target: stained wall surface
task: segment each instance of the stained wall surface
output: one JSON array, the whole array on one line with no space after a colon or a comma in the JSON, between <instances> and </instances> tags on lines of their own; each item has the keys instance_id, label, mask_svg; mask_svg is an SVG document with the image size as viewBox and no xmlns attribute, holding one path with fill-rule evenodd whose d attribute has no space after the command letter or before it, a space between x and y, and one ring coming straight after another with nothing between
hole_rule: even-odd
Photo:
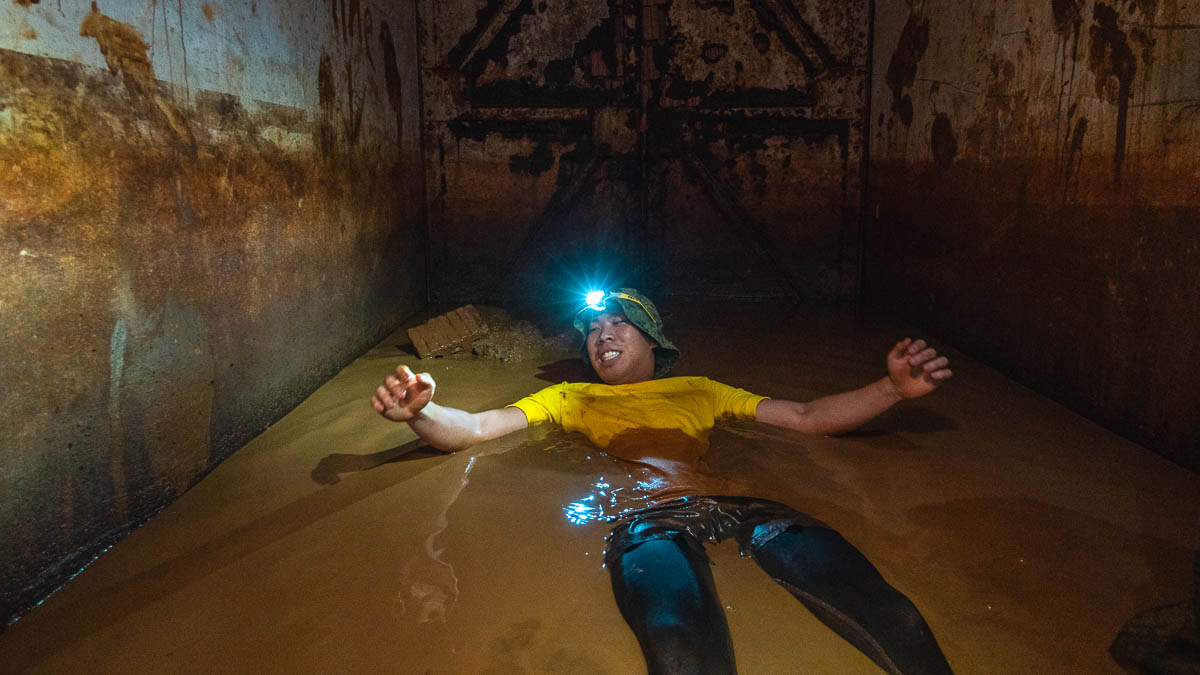
<instances>
[{"instance_id":1,"label":"stained wall surface","mask_svg":"<svg viewBox=\"0 0 1200 675\"><path fill-rule=\"evenodd\" d=\"M535 294L540 302L574 283L623 282L679 294L779 296L831 302L855 298L866 95L868 3L833 0L557 0L488 2L421 0L426 165L435 289L443 300L501 299L509 305Z\"/></svg>"},{"instance_id":2,"label":"stained wall surface","mask_svg":"<svg viewBox=\"0 0 1200 675\"><path fill-rule=\"evenodd\" d=\"M131 529L155 513L425 301L415 8L405 3L276 0L187 2L34 2L0 3L0 354L0 533L0 627L25 611Z\"/></svg>"},{"instance_id":3,"label":"stained wall surface","mask_svg":"<svg viewBox=\"0 0 1200 675\"><path fill-rule=\"evenodd\" d=\"M866 223L866 297L927 326L1026 383L1189 468L1200 469L1200 378L1200 237L1200 4L1189 0L1021 0L1006 3L916 0L906 3L877 3L874 28L870 186Z\"/></svg>"}]
</instances>

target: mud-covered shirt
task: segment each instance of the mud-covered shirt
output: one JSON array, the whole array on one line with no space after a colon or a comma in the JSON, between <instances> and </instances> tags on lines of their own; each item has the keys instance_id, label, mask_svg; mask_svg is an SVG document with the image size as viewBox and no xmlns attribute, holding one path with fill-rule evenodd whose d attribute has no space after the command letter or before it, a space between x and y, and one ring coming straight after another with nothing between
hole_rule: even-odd
<instances>
[{"instance_id":1,"label":"mud-covered shirt","mask_svg":"<svg viewBox=\"0 0 1200 675\"><path fill-rule=\"evenodd\" d=\"M702 377L673 377L628 384L614 385L587 383L564 383L548 387L510 405L523 411L529 424L552 422L569 431L581 432L597 445L606 448L612 454L634 460L652 456L693 463L699 461L707 448L709 431L720 420L754 419L757 406L764 397Z\"/></svg>"}]
</instances>

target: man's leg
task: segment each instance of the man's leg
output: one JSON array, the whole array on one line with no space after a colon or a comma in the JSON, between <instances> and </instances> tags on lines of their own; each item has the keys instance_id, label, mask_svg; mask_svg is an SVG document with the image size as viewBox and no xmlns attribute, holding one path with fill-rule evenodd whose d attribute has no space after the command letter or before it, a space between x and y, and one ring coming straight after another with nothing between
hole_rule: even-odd
<instances>
[{"instance_id":1,"label":"man's leg","mask_svg":"<svg viewBox=\"0 0 1200 675\"><path fill-rule=\"evenodd\" d=\"M838 533L828 528L794 525L763 543L756 542L749 547L754 558L763 569L791 592L822 621L874 661L887 672L907 674L946 674L951 670L927 623L909 599L885 581L873 565Z\"/></svg>"},{"instance_id":2,"label":"man's leg","mask_svg":"<svg viewBox=\"0 0 1200 675\"><path fill-rule=\"evenodd\" d=\"M716 674L736 672L731 641L723 610L717 596L707 556L672 539L655 539L633 546L609 564L615 598L623 616L637 637L651 674Z\"/></svg>"}]
</instances>

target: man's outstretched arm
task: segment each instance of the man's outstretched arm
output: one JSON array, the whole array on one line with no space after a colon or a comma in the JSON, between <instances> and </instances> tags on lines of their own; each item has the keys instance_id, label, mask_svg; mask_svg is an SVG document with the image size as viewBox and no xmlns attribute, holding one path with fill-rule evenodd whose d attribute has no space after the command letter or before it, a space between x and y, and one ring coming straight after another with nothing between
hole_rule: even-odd
<instances>
[{"instance_id":1,"label":"man's outstretched arm","mask_svg":"<svg viewBox=\"0 0 1200 675\"><path fill-rule=\"evenodd\" d=\"M527 419L520 409L511 407L474 413L433 403L432 399L436 385L432 377L426 372L416 376L406 365L397 366L396 375L389 375L371 398L372 405L381 416L392 421L407 422L417 435L432 446L442 450L457 451L526 427Z\"/></svg>"},{"instance_id":2,"label":"man's outstretched arm","mask_svg":"<svg viewBox=\"0 0 1200 675\"><path fill-rule=\"evenodd\" d=\"M879 415L901 400L923 396L931 392L952 376L947 357L940 356L922 340L906 338L893 347L887 358L888 376L859 389L816 399L807 403L776 399L767 399L760 402L756 409L756 420L770 424L814 434L836 434L853 430Z\"/></svg>"}]
</instances>

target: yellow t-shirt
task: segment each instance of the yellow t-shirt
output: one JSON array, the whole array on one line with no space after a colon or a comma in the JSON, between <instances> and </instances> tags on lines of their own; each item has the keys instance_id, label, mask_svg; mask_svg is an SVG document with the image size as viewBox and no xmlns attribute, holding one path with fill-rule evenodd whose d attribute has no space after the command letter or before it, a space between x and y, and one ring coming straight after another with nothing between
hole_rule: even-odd
<instances>
[{"instance_id":1,"label":"yellow t-shirt","mask_svg":"<svg viewBox=\"0 0 1200 675\"><path fill-rule=\"evenodd\" d=\"M565 383L548 387L510 405L522 409L530 425L548 421L559 425L566 430L582 432L596 445L610 449L610 453L630 459L653 456L692 462L698 461L707 447L709 433L717 421L728 419L753 419L759 402L767 398L702 377L673 377L621 385L582 383Z\"/></svg>"}]
</instances>

